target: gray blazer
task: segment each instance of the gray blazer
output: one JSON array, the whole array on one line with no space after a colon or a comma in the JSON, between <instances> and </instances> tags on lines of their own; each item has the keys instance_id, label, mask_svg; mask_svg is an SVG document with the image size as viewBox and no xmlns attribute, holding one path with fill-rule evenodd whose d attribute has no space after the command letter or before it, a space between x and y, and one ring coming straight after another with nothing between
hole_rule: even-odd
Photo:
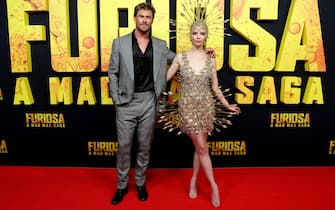
<instances>
[{"instance_id":1,"label":"gray blazer","mask_svg":"<svg viewBox=\"0 0 335 210\"><path fill-rule=\"evenodd\" d=\"M132 35L131 33L117 39L113 40L112 51L108 73L109 79L109 88L111 96L113 100L114 104L119 105L127 103L131 101L133 96L134 90L134 70L133 65L132 42ZM157 99L166 88L166 79L167 65L172 63L175 53L168 49L165 41L154 37L152 37L153 57L153 71L155 92Z\"/></svg>"}]
</instances>

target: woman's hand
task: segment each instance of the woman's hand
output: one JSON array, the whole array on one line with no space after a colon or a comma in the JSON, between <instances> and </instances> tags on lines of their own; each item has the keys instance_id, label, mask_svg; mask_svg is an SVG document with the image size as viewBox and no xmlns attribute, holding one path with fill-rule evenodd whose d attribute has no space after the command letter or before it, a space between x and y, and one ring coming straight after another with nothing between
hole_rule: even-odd
<instances>
[{"instance_id":1,"label":"woman's hand","mask_svg":"<svg viewBox=\"0 0 335 210\"><path fill-rule=\"evenodd\" d=\"M240 114L241 112L240 108L238 106L230 105L227 107L227 110L231 111L237 114Z\"/></svg>"},{"instance_id":2,"label":"woman's hand","mask_svg":"<svg viewBox=\"0 0 335 210\"><path fill-rule=\"evenodd\" d=\"M216 56L214 48L205 48L205 50L206 54L210 56L211 58L215 58Z\"/></svg>"}]
</instances>

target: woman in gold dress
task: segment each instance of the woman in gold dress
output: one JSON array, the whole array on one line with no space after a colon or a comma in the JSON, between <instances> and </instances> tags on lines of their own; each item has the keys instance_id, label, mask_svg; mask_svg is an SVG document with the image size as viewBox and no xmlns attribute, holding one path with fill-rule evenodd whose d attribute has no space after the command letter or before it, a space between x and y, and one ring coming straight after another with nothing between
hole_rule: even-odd
<instances>
[{"instance_id":1,"label":"woman in gold dress","mask_svg":"<svg viewBox=\"0 0 335 210\"><path fill-rule=\"evenodd\" d=\"M227 111L238 114L240 113L239 107L229 104L225 98L218 84L215 61L215 59L208 55L204 48L208 33L208 27L203 21L195 21L190 28L190 37L192 44L191 49L177 54L167 73L167 79L169 82L179 69L181 88L181 95L178 102L179 124L179 129L191 139L195 147L193 163L193 173L190 182L189 193L189 197L194 200L197 196L197 175L201 166L209 182L212 191L211 198L211 202L214 207L220 207L220 199L218 187L215 180L211 160L208 151L207 142L208 134L210 134L214 127L215 115L215 97L219 100L222 105Z\"/></svg>"}]
</instances>

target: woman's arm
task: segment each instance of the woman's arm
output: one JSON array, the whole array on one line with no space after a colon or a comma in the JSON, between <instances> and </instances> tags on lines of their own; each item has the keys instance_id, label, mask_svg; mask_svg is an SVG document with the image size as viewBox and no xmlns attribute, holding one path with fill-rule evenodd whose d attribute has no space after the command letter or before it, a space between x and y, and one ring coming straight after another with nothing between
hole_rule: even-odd
<instances>
[{"instance_id":1,"label":"woman's arm","mask_svg":"<svg viewBox=\"0 0 335 210\"><path fill-rule=\"evenodd\" d=\"M174 76L179 69L180 67L181 55L180 53L176 55L174 59L167 72L167 81L171 80L173 76Z\"/></svg>"},{"instance_id":2,"label":"woman's arm","mask_svg":"<svg viewBox=\"0 0 335 210\"><path fill-rule=\"evenodd\" d=\"M221 103L227 110L232 111L238 114L241 112L239 107L231 105L229 103L224 96L218 84L218 82L217 73L215 68L216 64L215 63L215 59L212 58L212 89L217 97L218 99Z\"/></svg>"}]
</instances>

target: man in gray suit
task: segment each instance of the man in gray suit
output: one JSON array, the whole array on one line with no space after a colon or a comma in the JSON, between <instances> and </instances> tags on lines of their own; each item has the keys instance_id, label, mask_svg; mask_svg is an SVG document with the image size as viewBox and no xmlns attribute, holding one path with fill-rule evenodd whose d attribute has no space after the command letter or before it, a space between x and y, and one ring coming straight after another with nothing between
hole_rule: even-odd
<instances>
[{"instance_id":1,"label":"man in gray suit","mask_svg":"<svg viewBox=\"0 0 335 210\"><path fill-rule=\"evenodd\" d=\"M112 204L117 204L122 201L123 197L128 191L128 173L131 166L131 150L133 138L135 131L138 143L135 171L135 177L137 194L140 201L145 201L148 197L148 193L145 186L145 173L149 163L150 157L150 150L153 137L157 100L166 87L166 75L167 65L171 63L176 54L168 49L165 41L152 37L150 32L155 13L154 7L148 3L141 3L136 6L134 10L134 20L136 27L134 31L129 34L114 40L112 47L112 52L108 74L109 78L110 93L115 104L118 145L119 145L116 164L117 174L117 189L112 199Z\"/></svg>"}]
</instances>

